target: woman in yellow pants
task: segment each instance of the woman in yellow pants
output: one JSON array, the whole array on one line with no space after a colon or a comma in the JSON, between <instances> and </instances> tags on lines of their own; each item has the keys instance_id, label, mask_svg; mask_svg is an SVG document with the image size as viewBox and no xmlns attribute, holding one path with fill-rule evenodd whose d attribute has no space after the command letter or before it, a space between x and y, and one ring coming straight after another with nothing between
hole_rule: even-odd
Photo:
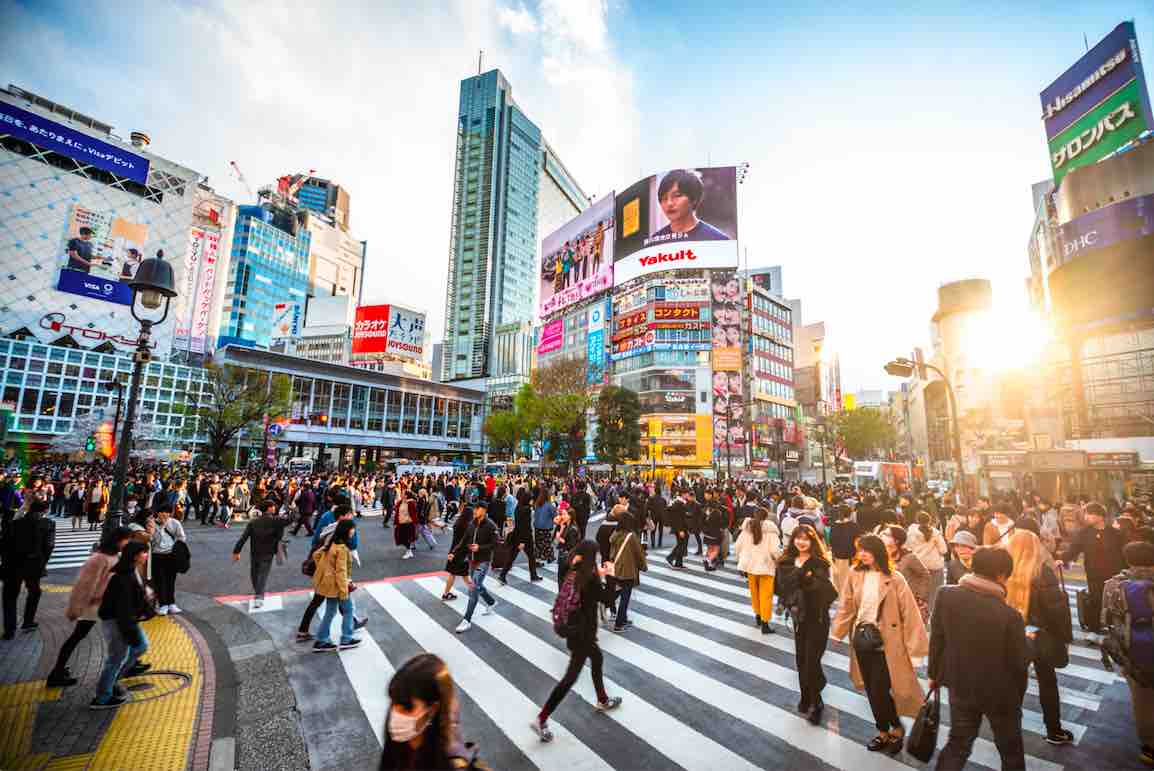
<instances>
[{"instance_id":1,"label":"woman in yellow pants","mask_svg":"<svg viewBox=\"0 0 1154 771\"><path fill-rule=\"evenodd\" d=\"M738 569L748 576L752 606L755 613L756 623L764 634L773 633L769 621L772 615L772 609L776 563L782 554L781 533L765 508L758 508L753 515L742 522L740 533L734 547L738 560Z\"/></svg>"}]
</instances>

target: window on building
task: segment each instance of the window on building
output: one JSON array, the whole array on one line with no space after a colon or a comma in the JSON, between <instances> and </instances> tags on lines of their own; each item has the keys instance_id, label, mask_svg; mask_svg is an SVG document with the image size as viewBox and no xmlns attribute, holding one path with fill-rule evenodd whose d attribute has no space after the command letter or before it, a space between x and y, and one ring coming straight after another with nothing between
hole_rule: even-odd
<instances>
[{"instance_id":1,"label":"window on building","mask_svg":"<svg viewBox=\"0 0 1154 771\"><path fill-rule=\"evenodd\" d=\"M385 425L385 431L396 433L400 431L400 422L402 407L402 401L401 392L394 390L387 391L387 411Z\"/></svg>"},{"instance_id":2,"label":"window on building","mask_svg":"<svg viewBox=\"0 0 1154 771\"><path fill-rule=\"evenodd\" d=\"M382 431L386 404L386 393L384 390L373 388L369 398L369 403L367 425L367 430L374 432L378 432Z\"/></svg>"},{"instance_id":3,"label":"window on building","mask_svg":"<svg viewBox=\"0 0 1154 771\"><path fill-rule=\"evenodd\" d=\"M402 416L401 433L406 434L416 434L416 418L418 406L418 399L416 394L404 393L404 412Z\"/></svg>"}]
</instances>

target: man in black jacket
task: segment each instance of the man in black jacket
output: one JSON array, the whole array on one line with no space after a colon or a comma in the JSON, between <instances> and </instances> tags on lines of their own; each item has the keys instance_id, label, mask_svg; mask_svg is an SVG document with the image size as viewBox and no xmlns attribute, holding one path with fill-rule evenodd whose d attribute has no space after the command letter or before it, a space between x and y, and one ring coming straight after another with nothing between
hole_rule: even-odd
<instances>
[{"instance_id":1,"label":"man in black jacket","mask_svg":"<svg viewBox=\"0 0 1154 771\"><path fill-rule=\"evenodd\" d=\"M539 581L543 579L537 572L537 563L534 551L532 518L533 511L527 491L523 489L518 492L517 499L518 503L514 511L514 528L508 539L510 550L510 561L501 571L497 580L506 585L509 571L516 560L519 551L524 551L529 563L531 581Z\"/></svg>"},{"instance_id":2,"label":"man in black jacket","mask_svg":"<svg viewBox=\"0 0 1154 771\"><path fill-rule=\"evenodd\" d=\"M664 529L666 525L667 513L667 504L659 489L655 485L654 494L647 500L647 513L649 517L654 523L655 528L654 533L655 547L661 548L663 540Z\"/></svg>"},{"instance_id":3,"label":"man in black jacket","mask_svg":"<svg viewBox=\"0 0 1154 771\"><path fill-rule=\"evenodd\" d=\"M238 561L246 541L251 539L250 554L250 576L255 594L254 607L258 608L263 605L266 584L272 564L288 523L287 519L278 516L279 501L271 495L262 501L262 514L257 519L249 520L241 537L233 548L233 560Z\"/></svg>"},{"instance_id":4,"label":"man in black jacket","mask_svg":"<svg viewBox=\"0 0 1154 771\"><path fill-rule=\"evenodd\" d=\"M31 631L39 627L35 618L41 594L40 581L55 545L55 522L50 518L44 516L50 506L47 500L33 500L28 505L28 511L24 516L14 519L4 530L3 538L0 542L0 577L3 581L2 599L3 609L3 639L10 640L14 638L17 618L17 605L21 587L25 587L28 593L23 614L22 631Z\"/></svg>"},{"instance_id":5,"label":"man in black jacket","mask_svg":"<svg viewBox=\"0 0 1154 771\"><path fill-rule=\"evenodd\" d=\"M695 537L697 544L696 556L703 556L703 544L701 531L704 518L704 513L700 502L704 500L705 487L702 487L702 492L700 496L691 491L686 502L686 524L689 533Z\"/></svg>"},{"instance_id":6,"label":"man in black jacket","mask_svg":"<svg viewBox=\"0 0 1154 771\"><path fill-rule=\"evenodd\" d=\"M948 742L940 752L936 767L940 771L960 770L965 765L979 731L983 714L989 721L1001 759L1003 770L1014 771L1025 769L1024 748L1021 729L1022 703L1026 689L1029 665L1024 623L1020 614L1005 603L1005 585L1013 570L1013 560L1005 549L987 547L976 550L972 563L973 572L963 577L958 585L939 589L932 619L928 671L931 689L940 685L950 690L950 732Z\"/></svg>"},{"instance_id":7,"label":"man in black jacket","mask_svg":"<svg viewBox=\"0 0 1154 771\"><path fill-rule=\"evenodd\" d=\"M574 512L574 520L583 540L587 537L586 533L592 506L592 499L587 490L587 483L582 479L576 479L574 483L575 491L569 499Z\"/></svg>"},{"instance_id":8,"label":"man in black jacket","mask_svg":"<svg viewBox=\"0 0 1154 771\"><path fill-rule=\"evenodd\" d=\"M473 504L473 520L465 531L462 541L456 548L466 548L469 552L469 567L471 583L467 608L463 619L456 629L456 633L463 633L472 627L471 619L479 598L484 598L485 604L482 609L482 616L491 613L496 601L483 586L484 580L489 571L493 554L497 541L497 527L487 515L487 507L484 500L480 499ZM449 559L454 555L450 554Z\"/></svg>"},{"instance_id":9,"label":"man in black jacket","mask_svg":"<svg viewBox=\"0 0 1154 771\"><path fill-rule=\"evenodd\" d=\"M683 488L668 510L667 515L670 528L676 539L676 543L673 549L666 559L672 568L684 569L683 561L688 549L687 508L687 500L692 494Z\"/></svg>"},{"instance_id":10,"label":"man in black jacket","mask_svg":"<svg viewBox=\"0 0 1154 771\"><path fill-rule=\"evenodd\" d=\"M1078 621L1096 633L1101 633L1101 604L1105 582L1126 567L1123 555L1124 539L1120 531L1106 525L1107 512L1100 503L1091 503L1086 505L1083 515L1086 525L1075 534L1060 558L1067 566L1084 554L1084 560L1089 600L1088 617Z\"/></svg>"}]
</instances>

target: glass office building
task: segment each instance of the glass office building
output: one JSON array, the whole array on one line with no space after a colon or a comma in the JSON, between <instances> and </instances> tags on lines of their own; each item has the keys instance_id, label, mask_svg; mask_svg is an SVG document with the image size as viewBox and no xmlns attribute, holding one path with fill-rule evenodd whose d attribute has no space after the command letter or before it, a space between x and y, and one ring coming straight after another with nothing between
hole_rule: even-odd
<instances>
[{"instance_id":1,"label":"glass office building","mask_svg":"<svg viewBox=\"0 0 1154 771\"><path fill-rule=\"evenodd\" d=\"M539 234L557 228L588 206L588 199L543 138L540 129L514 104L510 85L497 69L461 81L446 303L446 330L440 365L444 382L489 376L497 326L532 321L534 312Z\"/></svg>"},{"instance_id":2,"label":"glass office building","mask_svg":"<svg viewBox=\"0 0 1154 771\"><path fill-rule=\"evenodd\" d=\"M301 227L294 236L292 224L276 221L271 210L260 206L243 206L238 209L218 341L218 346L235 345L267 348L271 342L274 305L278 303L305 302L309 290L310 233Z\"/></svg>"}]
</instances>

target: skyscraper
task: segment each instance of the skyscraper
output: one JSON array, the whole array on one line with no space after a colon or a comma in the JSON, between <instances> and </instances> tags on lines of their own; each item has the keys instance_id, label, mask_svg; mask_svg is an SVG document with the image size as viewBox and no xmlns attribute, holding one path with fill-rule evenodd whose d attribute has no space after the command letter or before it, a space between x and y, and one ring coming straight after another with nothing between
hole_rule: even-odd
<instances>
[{"instance_id":1,"label":"skyscraper","mask_svg":"<svg viewBox=\"0 0 1154 771\"><path fill-rule=\"evenodd\" d=\"M539 128L514 104L510 85L497 69L461 81L446 303L445 339L440 364L443 382L488 377L495 331L498 325L533 321L539 237L571 219L588 205L588 198L544 139Z\"/></svg>"}]
</instances>

